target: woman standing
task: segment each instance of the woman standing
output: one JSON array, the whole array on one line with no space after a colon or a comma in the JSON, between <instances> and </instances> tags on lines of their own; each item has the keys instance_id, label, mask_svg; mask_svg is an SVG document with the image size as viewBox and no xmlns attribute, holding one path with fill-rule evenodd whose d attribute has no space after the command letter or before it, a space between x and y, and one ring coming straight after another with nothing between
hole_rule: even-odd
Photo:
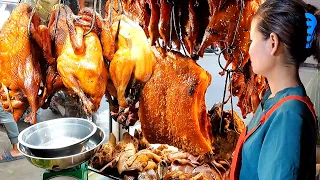
<instances>
[{"instance_id":1,"label":"woman standing","mask_svg":"<svg viewBox=\"0 0 320 180\"><path fill-rule=\"evenodd\" d=\"M307 57L313 55L316 60L320 60L320 11L311 5L307 4L301 0L266 0L259 8L254 17L251 26L251 44L249 52L253 70L257 74L262 75L266 77L270 88L262 100L253 118L239 139L233 159L231 171L231 179L258 180L315 179L317 124L313 106L306 94L305 89L301 82L299 75L299 65L305 61Z\"/></svg>"}]
</instances>

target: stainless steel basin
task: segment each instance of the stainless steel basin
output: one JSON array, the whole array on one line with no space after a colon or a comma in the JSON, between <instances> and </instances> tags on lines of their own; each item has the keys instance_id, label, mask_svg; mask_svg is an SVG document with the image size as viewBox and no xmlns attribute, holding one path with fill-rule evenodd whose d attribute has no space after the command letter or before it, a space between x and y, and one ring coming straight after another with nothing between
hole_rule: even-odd
<instances>
[{"instance_id":1,"label":"stainless steel basin","mask_svg":"<svg viewBox=\"0 0 320 180\"><path fill-rule=\"evenodd\" d=\"M58 157L76 154L84 151L89 138L96 132L97 126L93 123L85 119L79 118L60 118L38 123L27 128L20 133L18 137L18 142L29 149L31 153L38 157L43 157L47 158L54 157Z\"/></svg>"},{"instance_id":2,"label":"stainless steel basin","mask_svg":"<svg viewBox=\"0 0 320 180\"><path fill-rule=\"evenodd\" d=\"M85 149L81 152L80 153L68 156L57 157L47 158L38 157L32 154L32 152L26 147L20 143L18 144L18 148L19 150L26 158L30 163L37 167L49 170L60 171L58 170L68 169L76 166L84 162L89 160L101 147L101 146L105 139L105 134L101 128L97 127L97 130L94 135L89 138L88 142L85 147Z\"/></svg>"}]
</instances>

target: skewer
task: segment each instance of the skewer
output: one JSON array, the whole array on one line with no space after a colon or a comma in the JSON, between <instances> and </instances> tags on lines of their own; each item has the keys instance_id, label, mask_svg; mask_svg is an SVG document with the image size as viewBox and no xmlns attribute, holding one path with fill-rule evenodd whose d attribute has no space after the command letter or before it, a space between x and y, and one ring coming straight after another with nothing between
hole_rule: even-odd
<instances>
[{"instance_id":1,"label":"skewer","mask_svg":"<svg viewBox=\"0 0 320 180\"><path fill-rule=\"evenodd\" d=\"M178 39L183 49L185 57L186 55L187 57L186 49L184 44L181 38L181 26L178 27L180 27L179 30L180 30L178 33L176 22L175 20L173 21L175 30L178 37ZM174 13L175 4L173 4L173 9L172 14L173 12L173 16L175 19L175 11ZM180 20L179 21L180 23Z\"/></svg>"},{"instance_id":2,"label":"skewer","mask_svg":"<svg viewBox=\"0 0 320 180\"><path fill-rule=\"evenodd\" d=\"M109 23L111 27L112 25L112 12L113 10L117 12L116 13L121 15L122 13L123 15L124 10L123 12L122 2L121 4L120 0L116 1L118 2L118 10L114 9L113 6L113 0L110 0L109 9L108 15L109 19ZM116 39L117 39L120 29L120 27L121 17L118 22L118 25L116 35L115 34ZM120 10L120 5L122 8L122 10Z\"/></svg>"},{"instance_id":3,"label":"skewer","mask_svg":"<svg viewBox=\"0 0 320 180\"><path fill-rule=\"evenodd\" d=\"M171 11L170 15L169 30L169 50L173 49L172 48L172 28L173 24L172 26L172 21L174 21L173 13L172 13L174 9L173 5ZM166 49L167 51L167 48Z\"/></svg>"}]
</instances>

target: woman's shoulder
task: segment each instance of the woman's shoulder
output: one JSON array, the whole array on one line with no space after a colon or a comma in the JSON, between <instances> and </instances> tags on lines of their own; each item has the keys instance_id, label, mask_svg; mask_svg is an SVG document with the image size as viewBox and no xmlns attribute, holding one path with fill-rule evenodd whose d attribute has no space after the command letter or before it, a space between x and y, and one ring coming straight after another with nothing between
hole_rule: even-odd
<instances>
[{"instance_id":1,"label":"woman's shoulder","mask_svg":"<svg viewBox=\"0 0 320 180\"><path fill-rule=\"evenodd\" d=\"M281 112L292 112L301 116L308 115L312 115L311 111L307 103L302 101L298 99L291 99L286 101L279 107L280 111Z\"/></svg>"},{"instance_id":2,"label":"woman's shoulder","mask_svg":"<svg viewBox=\"0 0 320 180\"><path fill-rule=\"evenodd\" d=\"M311 111L309 108L307 103L297 98L295 98L287 100L281 104L278 108L279 108L279 111L277 112L291 112L299 115L303 117L306 115L312 115ZM281 95L283 96L278 99L278 102L289 96L296 96L302 98L303 98L306 100L308 99L306 93L304 86L302 84L294 88L291 88L283 94Z\"/></svg>"},{"instance_id":3,"label":"woman's shoulder","mask_svg":"<svg viewBox=\"0 0 320 180\"><path fill-rule=\"evenodd\" d=\"M277 123L278 120L281 121L286 124L289 123L289 124L293 123L295 124L297 123L301 125L304 124L304 121L308 121L309 123L306 124L314 124L310 122L313 121L314 121L313 115L311 111L306 103L296 99L293 99L286 101L275 111L273 115L274 119L272 122L273 123Z\"/></svg>"}]
</instances>

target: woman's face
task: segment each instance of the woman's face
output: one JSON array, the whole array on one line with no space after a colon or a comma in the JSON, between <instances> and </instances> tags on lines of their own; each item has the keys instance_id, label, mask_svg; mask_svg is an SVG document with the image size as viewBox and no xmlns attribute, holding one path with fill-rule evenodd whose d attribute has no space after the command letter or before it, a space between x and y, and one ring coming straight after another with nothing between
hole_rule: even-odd
<instances>
[{"instance_id":1,"label":"woman's face","mask_svg":"<svg viewBox=\"0 0 320 180\"><path fill-rule=\"evenodd\" d=\"M266 40L265 41L262 34L259 30L258 27L259 19L257 18L252 19L250 34L251 44L249 49L249 53L251 61L252 68L254 73L261 75L266 76L271 69L274 65L274 61L271 59L273 59L271 55L270 38Z\"/></svg>"}]
</instances>

